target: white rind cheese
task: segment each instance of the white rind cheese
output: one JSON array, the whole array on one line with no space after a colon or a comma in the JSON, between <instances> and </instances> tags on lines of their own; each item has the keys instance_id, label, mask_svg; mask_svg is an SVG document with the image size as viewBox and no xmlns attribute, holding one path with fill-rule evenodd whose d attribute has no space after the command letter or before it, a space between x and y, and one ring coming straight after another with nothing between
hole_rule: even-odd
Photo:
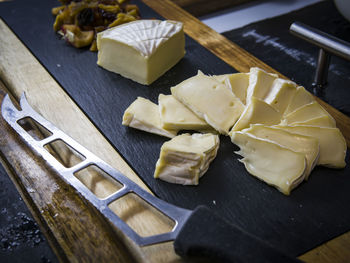
<instances>
[{"instance_id":1,"label":"white rind cheese","mask_svg":"<svg viewBox=\"0 0 350 263\"><path fill-rule=\"evenodd\" d=\"M172 67L185 55L185 40L182 23L177 21L143 20L138 20L115 27L102 32L97 35L98 59L97 64L102 67L110 71L121 74L123 76L131 79L142 84L150 84Z\"/></svg>"},{"instance_id":2,"label":"white rind cheese","mask_svg":"<svg viewBox=\"0 0 350 263\"><path fill-rule=\"evenodd\" d=\"M190 109L199 117L203 119L211 126L221 134L228 134L229 130L235 123L241 114L244 108L244 106L240 100L223 84L219 82L214 78L206 75L199 71L197 75L186 80L171 88L171 92L173 96Z\"/></svg>"},{"instance_id":3,"label":"white rind cheese","mask_svg":"<svg viewBox=\"0 0 350 263\"><path fill-rule=\"evenodd\" d=\"M287 131L280 129L266 126L262 125L251 125L251 127L242 131L242 132L250 134L258 138L274 142L293 151L303 153L305 156L307 162L305 174L305 179L307 180L311 172L317 163L319 156L319 143L317 139L309 136L305 136L291 133Z\"/></svg>"},{"instance_id":4,"label":"white rind cheese","mask_svg":"<svg viewBox=\"0 0 350 263\"><path fill-rule=\"evenodd\" d=\"M209 125L202 119L201 119L196 115L189 109L171 95L159 94L158 101L161 121L162 123L162 127L166 129L179 130L209 130L213 128Z\"/></svg>"},{"instance_id":5,"label":"white rind cheese","mask_svg":"<svg viewBox=\"0 0 350 263\"><path fill-rule=\"evenodd\" d=\"M185 134L179 135L169 141L164 143L161 149L159 160L157 162L154 177L172 183L187 185L198 185L199 179L208 169L211 162L216 156L219 145L219 136L208 133L209 134Z\"/></svg>"},{"instance_id":6,"label":"white rind cheese","mask_svg":"<svg viewBox=\"0 0 350 263\"><path fill-rule=\"evenodd\" d=\"M231 88L232 92L239 98L244 105L246 104L247 91L249 83L249 74L247 73L235 73L237 74L232 74L226 77L225 82L224 82L227 86Z\"/></svg>"},{"instance_id":7,"label":"white rind cheese","mask_svg":"<svg viewBox=\"0 0 350 263\"><path fill-rule=\"evenodd\" d=\"M172 138L176 136L178 130L167 130L162 127L159 112L158 106L152 102L144 98L138 97L124 112L122 124L127 126L148 132L167 137Z\"/></svg>"},{"instance_id":8,"label":"white rind cheese","mask_svg":"<svg viewBox=\"0 0 350 263\"><path fill-rule=\"evenodd\" d=\"M335 120L330 116L320 116L322 117L318 117L302 121L293 122L293 124L289 124L292 126L299 125L304 125L322 127L327 127L334 128L336 127Z\"/></svg>"},{"instance_id":9,"label":"white rind cheese","mask_svg":"<svg viewBox=\"0 0 350 263\"><path fill-rule=\"evenodd\" d=\"M307 104L314 102L315 100L312 95L307 91L306 91L304 87L300 86L299 86L285 112L284 111L284 115L286 115Z\"/></svg>"},{"instance_id":10,"label":"white rind cheese","mask_svg":"<svg viewBox=\"0 0 350 263\"><path fill-rule=\"evenodd\" d=\"M245 166L249 173L270 185L274 186L285 195L289 195L292 189L299 185L304 180L306 164L306 160L304 154L296 152L269 141L260 139L248 134L240 132L235 132L231 134L232 142L240 147L240 151L236 152L245 158L239 159Z\"/></svg>"},{"instance_id":11,"label":"white rind cheese","mask_svg":"<svg viewBox=\"0 0 350 263\"><path fill-rule=\"evenodd\" d=\"M320 150L320 155L317 164L332 168L342 168L346 166L345 159L347 147L345 139L341 133L338 128L319 127L309 126L284 126L278 125L277 127L285 130L289 132L313 137L319 140Z\"/></svg>"}]
</instances>

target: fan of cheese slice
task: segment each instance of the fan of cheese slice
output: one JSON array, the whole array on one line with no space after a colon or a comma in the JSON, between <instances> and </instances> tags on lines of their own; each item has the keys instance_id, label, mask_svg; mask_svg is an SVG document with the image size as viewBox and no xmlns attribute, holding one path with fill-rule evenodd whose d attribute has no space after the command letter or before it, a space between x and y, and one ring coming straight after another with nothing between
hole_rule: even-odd
<instances>
[{"instance_id":1,"label":"fan of cheese slice","mask_svg":"<svg viewBox=\"0 0 350 263\"><path fill-rule=\"evenodd\" d=\"M193 134L185 134L179 135L169 141L166 142L162 145L159 159L157 162L154 177L172 183L187 185L197 185L201 176L208 170L210 162L215 158L219 145L219 136L208 133L204 134L195 133Z\"/></svg>"},{"instance_id":2,"label":"fan of cheese slice","mask_svg":"<svg viewBox=\"0 0 350 263\"><path fill-rule=\"evenodd\" d=\"M150 84L162 75L177 63L185 54L185 39L183 29L183 24L180 22L167 20L163 21L153 19L151 20L139 20L131 22L103 31L97 35L98 60L96 64L110 71L121 74L123 76L131 79L142 84Z\"/></svg>"}]
</instances>

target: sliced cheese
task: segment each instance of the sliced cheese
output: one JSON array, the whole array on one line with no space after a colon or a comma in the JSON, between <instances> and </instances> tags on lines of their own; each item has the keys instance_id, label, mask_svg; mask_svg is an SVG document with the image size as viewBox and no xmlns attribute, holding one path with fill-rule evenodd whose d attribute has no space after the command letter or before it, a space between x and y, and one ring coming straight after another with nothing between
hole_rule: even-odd
<instances>
[{"instance_id":1,"label":"sliced cheese","mask_svg":"<svg viewBox=\"0 0 350 263\"><path fill-rule=\"evenodd\" d=\"M304 105L308 104L314 101L316 101L315 100L311 94L307 91L306 91L304 87L299 86L285 112L284 111L284 115L286 115L294 111L300 107Z\"/></svg>"},{"instance_id":2,"label":"sliced cheese","mask_svg":"<svg viewBox=\"0 0 350 263\"><path fill-rule=\"evenodd\" d=\"M274 80L271 90L264 100L264 101L269 104L282 114L283 114L290 103L297 89L296 90L296 85L294 82L286 80L279 78L278 78Z\"/></svg>"},{"instance_id":3,"label":"sliced cheese","mask_svg":"<svg viewBox=\"0 0 350 263\"><path fill-rule=\"evenodd\" d=\"M281 117L281 113L276 110L270 105L263 101L254 97L253 97L250 102L246 107L242 114L236 123L233 127L231 131L238 131L247 128L252 124L263 124L272 125L280 123Z\"/></svg>"},{"instance_id":4,"label":"sliced cheese","mask_svg":"<svg viewBox=\"0 0 350 263\"><path fill-rule=\"evenodd\" d=\"M274 142L293 151L301 153L305 155L306 160L306 164L305 179L309 179L308 178L312 170L315 166L318 160L319 156L319 143L317 139L309 136L300 135L291 133L287 131L280 129L266 126L262 125L251 125L251 127L242 131L242 132L247 133L253 135L258 138Z\"/></svg>"},{"instance_id":5,"label":"sliced cheese","mask_svg":"<svg viewBox=\"0 0 350 263\"><path fill-rule=\"evenodd\" d=\"M306 161L304 154L293 151L270 141L260 139L248 134L240 132L235 132L231 134L231 141L240 147L240 151L236 153L240 155L244 157L244 158L240 160L245 166L249 173L270 185L274 186L284 194L289 195L291 190L297 186L304 178L305 175Z\"/></svg>"},{"instance_id":6,"label":"sliced cheese","mask_svg":"<svg viewBox=\"0 0 350 263\"><path fill-rule=\"evenodd\" d=\"M240 99L243 104L246 104L247 89L249 84L249 73L237 73L235 74L231 74L227 76L224 83L229 87L230 87L233 93Z\"/></svg>"},{"instance_id":7,"label":"sliced cheese","mask_svg":"<svg viewBox=\"0 0 350 263\"><path fill-rule=\"evenodd\" d=\"M309 120L324 116L327 116L333 124L335 127L335 121L331 116L318 102L315 101L313 102L305 105L290 113L283 118L282 123L283 125L287 125L295 123L305 122Z\"/></svg>"},{"instance_id":8,"label":"sliced cheese","mask_svg":"<svg viewBox=\"0 0 350 263\"><path fill-rule=\"evenodd\" d=\"M219 135L207 134L181 134L169 141L164 143L161 149L159 160L157 162L154 177L172 183L187 185L197 185L199 182L199 178L208 170L210 162L215 158L219 145Z\"/></svg>"},{"instance_id":9,"label":"sliced cheese","mask_svg":"<svg viewBox=\"0 0 350 263\"><path fill-rule=\"evenodd\" d=\"M317 126L320 127L328 127L335 128L336 126L335 122L333 118L327 115L323 116L310 119L305 121L295 122L292 124L291 124L292 126L299 125Z\"/></svg>"},{"instance_id":10,"label":"sliced cheese","mask_svg":"<svg viewBox=\"0 0 350 263\"><path fill-rule=\"evenodd\" d=\"M144 98L138 97L124 112L122 124L126 126L132 127L141 130L171 138L175 137L178 131L176 130L168 130L163 128L161 123L158 106L152 102Z\"/></svg>"},{"instance_id":11,"label":"sliced cheese","mask_svg":"<svg viewBox=\"0 0 350 263\"><path fill-rule=\"evenodd\" d=\"M223 84L211 77L205 75L199 71L197 75L186 80L171 88L172 95L182 103L193 111L196 115L204 120L221 134L227 134L229 130L234 124L241 114L244 108L244 106L238 98Z\"/></svg>"},{"instance_id":12,"label":"sliced cheese","mask_svg":"<svg viewBox=\"0 0 350 263\"><path fill-rule=\"evenodd\" d=\"M161 121L162 123L162 127L166 129L179 130L208 130L212 129L211 126L206 123L203 119L201 119L185 106L171 95L159 94L158 101Z\"/></svg>"},{"instance_id":13,"label":"sliced cheese","mask_svg":"<svg viewBox=\"0 0 350 263\"><path fill-rule=\"evenodd\" d=\"M345 160L347 145L346 147L346 142L342 134L338 128L319 127L309 126L283 126L279 125L275 127L285 130L289 132L303 135L313 137L319 140L320 150L320 155L317 164L333 168L342 168L346 166Z\"/></svg>"},{"instance_id":14,"label":"sliced cheese","mask_svg":"<svg viewBox=\"0 0 350 263\"><path fill-rule=\"evenodd\" d=\"M139 20L121 25L104 31L97 35L98 60L96 64L110 71L121 74L123 76L131 79L142 84L150 84L172 67L185 55L185 40L182 23L174 21L163 21L151 19L149 20Z\"/></svg>"},{"instance_id":15,"label":"sliced cheese","mask_svg":"<svg viewBox=\"0 0 350 263\"><path fill-rule=\"evenodd\" d=\"M268 73L263 70L259 68L254 67L250 69L249 78L249 84L247 90L246 104L250 104L252 97L254 97L263 100L269 93L271 88L274 81L274 80L278 78L279 77L275 74Z\"/></svg>"}]
</instances>

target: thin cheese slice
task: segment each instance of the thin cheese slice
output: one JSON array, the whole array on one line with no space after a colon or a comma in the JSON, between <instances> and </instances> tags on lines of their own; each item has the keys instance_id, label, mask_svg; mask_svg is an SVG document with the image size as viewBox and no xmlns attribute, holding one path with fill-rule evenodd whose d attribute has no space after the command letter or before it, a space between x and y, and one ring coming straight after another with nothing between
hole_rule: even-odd
<instances>
[{"instance_id":1,"label":"thin cheese slice","mask_svg":"<svg viewBox=\"0 0 350 263\"><path fill-rule=\"evenodd\" d=\"M345 160L347 145L346 147L346 142L342 134L338 128L319 127L309 126L283 126L279 125L275 127L285 130L289 132L317 138L319 140L320 150L320 155L317 164L333 168L342 168L346 166Z\"/></svg>"},{"instance_id":2,"label":"thin cheese slice","mask_svg":"<svg viewBox=\"0 0 350 263\"><path fill-rule=\"evenodd\" d=\"M98 60L96 64L110 71L121 74L123 76L131 79L142 84L150 84L172 67L185 55L185 39L183 29L183 24L180 22L167 20L163 21L152 19L147 20L139 20L131 22L103 31L97 35Z\"/></svg>"},{"instance_id":3,"label":"thin cheese slice","mask_svg":"<svg viewBox=\"0 0 350 263\"><path fill-rule=\"evenodd\" d=\"M199 182L199 178L208 170L210 162L215 158L219 145L219 135L207 134L181 134L169 141L164 143L161 149L159 160L157 162L154 177L172 183L187 185L197 185Z\"/></svg>"},{"instance_id":4,"label":"thin cheese slice","mask_svg":"<svg viewBox=\"0 0 350 263\"><path fill-rule=\"evenodd\" d=\"M306 159L306 164L305 179L307 180L312 170L315 166L318 160L319 156L319 143L317 139L309 136L300 135L291 133L287 131L280 129L266 126L262 125L251 125L251 127L242 131L242 132L250 134L255 136L258 138L267 140L276 143L293 151L301 153L305 155Z\"/></svg>"},{"instance_id":5,"label":"thin cheese slice","mask_svg":"<svg viewBox=\"0 0 350 263\"><path fill-rule=\"evenodd\" d=\"M263 100L269 93L271 88L274 81L274 80L278 78L279 77L275 74L268 73L263 70L259 68L254 67L250 69L249 78L249 85L247 89L246 105L250 103L253 96L254 97Z\"/></svg>"},{"instance_id":6,"label":"thin cheese slice","mask_svg":"<svg viewBox=\"0 0 350 263\"><path fill-rule=\"evenodd\" d=\"M227 86L231 88L232 92L240 99L243 104L246 104L247 88L248 90L249 80L249 73L235 73L237 74L232 74L226 77L225 82L224 82Z\"/></svg>"},{"instance_id":7,"label":"thin cheese slice","mask_svg":"<svg viewBox=\"0 0 350 263\"><path fill-rule=\"evenodd\" d=\"M236 153L240 155L244 157L244 158L240 160L245 166L249 173L270 185L274 186L285 195L289 195L291 190L294 188L304 180L306 164L306 160L304 154L296 152L269 141L260 139L248 134L240 132L235 132L231 134L232 142L240 147L240 151Z\"/></svg>"},{"instance_id":8,"label":"thin cheese slice","mask_svg":"<svg viewBox=\"0 0 350 263\"><path fill-rule=\"evenodd\" d=\"M282 114L283 114L290 103L297 89L296 88L296 84L293 82L279 78L274 81L271 89L264 101L269 104Z\"/></svg>"},{"instance_id":9,"label":"thin cheese slice","mask_svg":"<svg viewBox=\"0 0 350 263\"><path fill-rule=\"evenodd\" d=\"M299 122L295 122L292 124L291 124L292 126L299 125L306 125L311 126L326 127L335 128L336 126L333 117L331 117L327 115L323 116L314 118L304 121Z\"/></svg>"},{"instance_id":10,"label":"thin cheese slice","mask_svg":"<svg viewBox=\"0 0 350 263\"><path fill-rule=\"evenodd\" d=\"M316 101L315 100L312 95L307 91L306 91L304 87L299 86L289 105L284 113L284 115L286 115L294 111L300 107L301 107L314 101Z\"/></svg>"},{"instance_id":11,"label":"thin cheese slice","mask_svg":"<svg viewBox=\"0 0 350 263\"><path fill-rule=\"evenodd\" d=\"M198 117L189 109L171 95L159 94L158 101L161 121L162 123L162 127L166 129L179 130L209 130L213 128L209 125L202 119Z\"/></svg>"},{"instance_id":12,"label":"thin cheese slice","mask_svg":"<svg viewBox=\"0 0 350 263\"><path fill-rule=\"evenodd\" d=\"M190 109L198 116L204 120L221 134L228 134L229 129L233 126L243 111L244 106L238 98L223 84L211 77L205 75L199 71L197 75L186 80L171 88L171 92L173 96Z\"/></svg>"},{"instance_id":13,"label":"thin cheese slice","mask_svg":"<svg viewBox=\"0 0 350 263\"><path fill-rule=\"evenodd\" d=\"M144 98L138 97L124 112L122 124L131 127L159 135L171 138L175 137L178 131L179 130L168 130L163 128L161 123L158 106L152 102Z\"/></svg>"},{"instance_id":14,"label":"thin cheese slice","mask_svg":"<svg viewBox=\"0 0 350 263\"><path fill-rule=\"evenodd\" d=\"M252 124L265 124L270 125L279 124L281 119L281 114L270 105L263 101L254 97L251 100L250 104L248 104L240 117L234 126L231 131L238 131L247 128Z\"/></svg>"},{"instance_id":15,"label":"thin cheese slice","mask_svg":"<svg viewBox=\"0 0 350 263\"><path fill-rule=\"evenodd\" d=\"M304 122L313 119L324 116L328 116L328 118L332 121L334 126L335 126L335 121L331 116L320 104L315 101L313 102L305 105L290 113L283 118L282 123L283 125L287 125L300 122Z\"/></svg>"}]
</instances>

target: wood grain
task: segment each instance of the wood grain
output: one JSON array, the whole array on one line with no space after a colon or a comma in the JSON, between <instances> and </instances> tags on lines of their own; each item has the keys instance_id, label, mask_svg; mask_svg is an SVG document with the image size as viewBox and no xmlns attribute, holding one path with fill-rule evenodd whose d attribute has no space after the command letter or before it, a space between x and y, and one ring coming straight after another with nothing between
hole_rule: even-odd
<instances>
[{"instance_id":1,"label":"wood grain","mask_svg":"<svg viewBox=\"0 0 350 263\"><path fill-rule=\"evenodd\" d=\"M9 91L13 94L14 98L18 99L22 92L26 92L30 105L38 112L91 151L145 189L149 190L115 150L93 125L50 75L30 53L1 20L0 22L0 34L7 37L0 37L0 50L2 50L2 58L0 66L0 77L4 82ZM162 218L155 218L151 209L144 208L141 203L130 198L121 204L114 206L114 210L129 215L126 222L132 226L136 232L154 233L167 231L170 226L164 223ZM134 257L140 262L153 262L176 261L179 257L174 253L172 242L141 248L137 246L120 233L117 233L119 237L133 253ZM73 239L83 242L85 237L76 232L72 231L65 233L69 236L63 238L59 237L54 241L60 244L69 259L75 261L76 255L70 250L69 245ZM95 174L86 177L85 183L93 192L97 189L103 191L109 187L109 183L104 180L94 180ZM52 210L65 211L72 216L69 211L83 208L78 204L73 203L68 205L58 202L51 203ZM33 183L32 188L37 190L39 194L31 196L36 205L40 207L44 205L40 197L49 189L36 189L37 185L32 182L28 182L28 186ZM67 150L59 148L55 150L69 163L73 160L73 155L67 155ZM40 213L35 215L46 222L50 222L50 215ZM66 223L66 218L57 217L54 225L61 225ZM95 258L93 249L87 253L91 260ZM93 225L86 224L85 227L94 229ZM53 174L47 174L51 179L56 178ZM90 217L98 217L96 212ZM55 189L63 186L58 184ZM48 183L47 188L52 184ZM37 182L40 179L36 177ZM52 229L58 231L60 229ZM92 185L91 182L96 182Z\"/></svg>"},{"instance_id":2,"label":"wood grain","mask_svg":"<svg viewBox=\"0 0 350 263\"><path fill-rule=\"evenodd\" d=\"M283 78L288 79L288 77L284 76L280 73L246 51L245 50L204 24L199 20L191 15L173 2L169 0L142 0L148 5L161 15L167 19L180 21L184 23L184 31L190 36L217 56L240 72L249 72L251 67L259 67L269 72L275 73ZM348 147L350 146L350 118L337 110L325 102L317 98L316 99L335 119L337 123L337 127L341 130L346 140Z\"/></svg>"}]
</instances>

